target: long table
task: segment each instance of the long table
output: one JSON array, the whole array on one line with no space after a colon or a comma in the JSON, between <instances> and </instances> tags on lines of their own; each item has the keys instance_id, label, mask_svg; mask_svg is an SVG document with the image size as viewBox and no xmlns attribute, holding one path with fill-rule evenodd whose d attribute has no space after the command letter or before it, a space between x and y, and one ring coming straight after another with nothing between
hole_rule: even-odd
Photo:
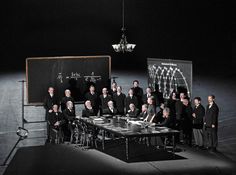
<instances>
[{"instance_id":1,"label":"long table","mask_svg":"<svg viewBox=\"0 0 236 175\"><path fill-rule=\"evenodd\" d=\"M141 121L133 121L126 118L128 117L120 117L115 116L110 118L102 117L93 117L95 116L88 118L79 118L79 121L91 126L95 127L101 130L102 132L102 149L105 150L105 133L106 131L115 135L120 136L125 138L126 152L126 158L128 161L129 157L129 142L131 138L138 137L148 137L163 136L167 137L168 136L172 137L172 145L173 143L172 151L174 154L175 150L175 136L180 132L166 127L159 127L149 123Z\"/></svg>"}]
</instances>

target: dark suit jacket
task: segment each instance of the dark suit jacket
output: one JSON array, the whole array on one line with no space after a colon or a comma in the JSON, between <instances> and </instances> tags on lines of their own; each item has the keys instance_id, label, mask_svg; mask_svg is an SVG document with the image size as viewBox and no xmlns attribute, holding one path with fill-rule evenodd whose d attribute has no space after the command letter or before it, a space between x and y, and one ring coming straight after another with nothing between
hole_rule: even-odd
<instances>
[{"instance_id":1,"label":"dark suit jacket","mask_svg":"<svg viewBox=\"0 0 236 175\"><path fill-rule=\"evenodd\" d=\"M191 132L192 130L192 119L193 121L192 112L192 108L189 104L188 106L183 106L182 120L183 122L183 131L186 132Z\"/></svg>"},{"instance_id":2,"label":"dark suit jacket","mask_svg":"<svg viewBox=\"0 0 236 175\"><path fill-rule=\"evenodd\" d=\"M211 128L213 124L217 127L218 127L218 119L219 109L215 102L214 102L211 107L210 109L208 104L206 108L206 113L204 119L205 124L206 122L206 127Z\"/></svg>"},{"instance_id":3,"label":"dark suit jacket","mask_svg":"<svg viewBox=\"0 0 236 175\"><path fill-rule=\"evenodd\" d=\"M104 99L103 95L101 95L99 96L100 102L100 106L102 110L106 109L108 107L108 103L111 99L112 101L112 99L111 95L107 95Z\"/></svg>"},{"instance_id":4,"label":"dark suit jacket","mask_svg":"<svg viewBox=\"0 0 236 175\"><path fill-rule=\"evenodd\" d=\"M127 96L125 100L126 112L130 109L129 106L132 102L135 106L136 108L138 105L138 100L136 96L132 96L132 98L129 96Z\"/></svg>"},{"instance_id":5,"label":"dark suit jacket","mask_svg":"<svg viewBox=\"0 0 236 175\"><path fill-rule=\"evenodd\" d=\"M156 125L158 126L162 126L170 128L173 127L173 124L172 124L170 116L167 118L165 118L161 117L163 118L161 122Z\"/></svg>"},{"instance_id":6,"label":"dark suit jacket","mask_svg":"<svg viewBox=\"0 0 236 175\"><path fill-rule=\"evenodd\" d=\"M203 127L203 119L205 115L205 108L200 104L197 108L196 105L193 109L193 113L195 113L196 117L195 119L193 116L193 128L198 129L202 129Z\"/></svg>"},{"instance_id":7,"label":"dark suit jacket","mask_svg":"<svg viewBox=\"0 0 236 175\"><path fill-rule=\"evenodd\" d=\"M112 115L112 116L117 114L117 109L115 108L114 107L113 112L109 109L111 108L107 108L103 110L103 114L105 114Z\"/></svg>"},{"instance_id":8,"label":"dark suit jacket","mask_svg":"<svg viewBox=\"0 0 236 175\"><path fill-rule=\"evenodd\" d=\"M161 103L164 103L163 93L158 91L154 91L153 93L153 97L154 95L156 102L155 100L156 106L160 106Z\"/></svg>"},{"instance_id":9,"label":"dark suit jacket","mask_svg":"<svg viewBox=\"0 0 236 175\"><path fill-rule=\"evenodd\" d=\"M51 112L53 113L49 113L48 122L49 120L49 125L51 125L51 127L55 128L54 125L58 120L60 123L61 126L64 122L63 115L61 112L54 113L56 112Z\"/></svg>"},{"instance_id":10,"label":"dark suit jacket","mask_svg":"<svg viewBox=\"0 0 236 175\"><path fill-rule=\"evenodd\" d=\"M139 109L137 108L136 107L134 111L129 110L127 114L129 115L129 117L133 118L137 118L139 113Z\"/></svg>"},{"instance_id":11,"label":"dark suit jacket","mask_svg":"<svg viewBox=\"0 0 236 175\"><path fill-rule=\"evenodd\" d=\"M138 119L139 118L145 119L147 117L148 113L147 111L146 112L142 112L138 115Z\"/></svg>"},{"instance_id":12,"label":"dark suit jacket","mask_svg":"<svg viewBox=\"0 0 236 175\"><path fill-rule=\"evenodd\" d=\"M122 93L119 95L118 96L116 92L115 94L114 92L113 97L114 104L117 110L118 114L122 114L120 115L124 114L125 103L126 95Z\"/></svg>"},{"instance_id":13,"label":"dark suit jacket","mask_svg":"<svg viewBox=\"0 0 236 175\"><path fill-rule=\"evenodd\" d=\"M70 111L68 108L64 110L63 113L66 124L67 123L70 121L73 121L75 118L75 111L73 110Z\"/></svg>"},{"instance_id":14,"label":"dark suit jacket","mask_svg":"<svg viewBox=\"0 0 236 175\"><path fill-rule=\"evenodd\" d=\"M143 100L142 102L143 93L143 89L139 87L135 87L135 89L133 86L132 90L133 88L134 96L138 97L137 98L137 100L138 102L136 107L140 109L141 109L141 107Z\"/></svg>"},{"instance_id":15,"label":"dark suit jacket","mask_svg":"<svg viewBox=\"0 0 236 175\"><path fill-rule=\"evenodd\" d=\"M56 104L58 105L58 100L56 96L54 95L51 97L49 94L49 92L44 99L44 108L45 108L47 112L51 109L52 109L53 105Z\"/></svg>"},{"instance_id":16,"label":"dark suit jacket","mask_svg":"<svg viewBox=\"0 0 236 175\"><path fill-rule=\"evenodd\" d=\"M82 110L82 117L88 117L96 115L95 114L93 109L90 109L86 108Z\"/></svg>"}]
</instances>

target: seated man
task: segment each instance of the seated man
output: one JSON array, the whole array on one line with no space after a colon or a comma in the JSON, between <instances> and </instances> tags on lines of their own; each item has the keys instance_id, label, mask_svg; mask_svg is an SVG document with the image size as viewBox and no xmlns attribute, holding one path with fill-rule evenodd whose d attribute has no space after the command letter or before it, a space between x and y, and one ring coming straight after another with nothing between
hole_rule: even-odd
<instances>
[{"instance_id":1,"label":"seated man","mask_svg":"<svg viewBox=\"0 0 236 175\"><path fill-rule=\"evenodd\" d=\"M71 136L73 131L74 125L73 127L73 122L75 119L75 111L73 109L73 102L69 101L66 104L67 107L63 112L65 123L65 125L63 127L63 131L65 136L65 140L68 141L72 141L71 138Z\"/></svg>"},{"instance_id":2,"label":"seated man","mask_svg":"<svg viewBox=\"0 0 236 175\"><path fill-rule=\"evenodd\" d=\"M139 109L137 108L136 107L132 102L129 106L130 110L128 110L127 115L129 117L133 118L137 118L139 113Z\"/></svg>"},{"instance_id":3,"label":"seated man","mask_svg":"<svg viewBox=\"0 0 236 175\"><path fill-rule=\"evenodd\" d=\"M117 110L118 109L114 108L114 105L113 101L110 100L108 103L108 108L104 109L103 112L104 115L112 115L113 116L117 114Z\"/></svg>"},{"instance_id":4,"label":"seated man","mask_svg":"<svg viewBox=\"0 0 236 175\"><path fill-rule=\"evenodd\" d=\"M90 99L89 101L88 99L85 103L85 109L82 110L82 117L88 117L96 115L95 114L93 107L92 107Z\"/></svg>"},{"instance_id":5,"label":"seated man","mask_svg":"<svg viewBox=\"0 0 236 175\"><path fill-rule=\"evenodd\" d=\"M58 111L58 105L56 104L54 104L52 108L52 112L49 114L48 121L51 132L50 133L50 142L58 142L62 141L63 133L62 135L61 126L62 126L64 122L63 118L63 114L62 113Z\"/></svg>"},{"instance_id":6,"label":"seated man","mask_svg":"<svg viewBox=\"0 0 236 175\"><path fill-rule=\"evenodd\" d=\"M148 105L147 104L143 104L142 107L142 111L139 115L138 117L140 120L144 120L147 116L148 115L147 108L148 110Z\"/></svg>"},{"instance_id":7,"label":"seated man","mask_svg":"<svg viewBox=\"0 0 236 175\"><path fill-rule=\"evenodd\" d=\"M156 115L153 111L149 111L146 118L143 120L146 122L153 123L157 123L157 119Z\"/></svg>"},{"instance_id":8,"label":"seated man","mask_svg":"<svg viewBox=\"0 0 236 175\"><path fill-rule=\"evenodd\" d=\"M69 100L70 101L74 104L74 98L71 96L71 91L68 89L66 89L64 93L65 93L65 95L61 100L61 111L64 111L66 108L66 104ZM73 106L74 111L75 110L74 107L74 105Z\"/></svg>"},{"instance_id":9,"label":"seated man","mask_svg":"<svg viewBox=\"0 0 236 175\"><path fill-rule=\"evenodd\" d=\"M163 110L163 115L162 116L163 120L160 121L162 122L158 122L157 125L157 126L161 126L170 127L172 126L172 124L170 116L170 109L167 107L166 106Z\"/></svg>"}]
</instances>

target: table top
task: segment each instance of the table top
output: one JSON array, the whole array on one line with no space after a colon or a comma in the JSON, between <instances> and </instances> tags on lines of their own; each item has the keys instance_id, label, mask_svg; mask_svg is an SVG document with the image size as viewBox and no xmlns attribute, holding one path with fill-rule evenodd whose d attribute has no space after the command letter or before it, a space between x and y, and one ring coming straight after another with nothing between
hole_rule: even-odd
<instances>
[{"instance_id":1,"label":"table top","mask_svg":"<svg viewBox=\"0 0 236 175\"><path fill-rule=\"evenodd\" d=\"M84 117L78 117L79 121L81 121L85 123L110 132L115 134L118 135L126 137L136 137L151 136L155 136L170 135L177 134L180 132L179 131L171 129L172 128L162 127L157 126L153 123L145 122L137 119L133 119L123 116L104 117L104 116L100 117L94 116L92 116L88 118Z\"/></svg>"}]
</instances>

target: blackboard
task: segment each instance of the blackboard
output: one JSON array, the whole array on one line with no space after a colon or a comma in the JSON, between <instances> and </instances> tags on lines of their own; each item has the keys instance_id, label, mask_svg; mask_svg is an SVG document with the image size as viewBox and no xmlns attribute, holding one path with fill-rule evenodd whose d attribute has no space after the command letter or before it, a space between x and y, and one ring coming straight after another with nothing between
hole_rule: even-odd
<instances>
[{"instance_id":1,"label":"blackboard","mask_svg":"<svg viewBox=\"0 0 236 175\"><path fill-rule=\"evenodd\" d=\"M96 91L100 93L103 87L107 87L110 88L111 62L111 56L62 56L60 57L35 57L26 59L26 63L27 101L30 104L42 104L45 96L47 92L48 87L51 86L55 88L55 93L60 100L64 95L64 90L68 88L72 91L72 95L75 99L75 101L83 101L85 92L88 91L88 87L92 84L94 84L96 88Z\"/></svg>"},{"instance_id":2,"label":"blackboard","mask_svg":"<svg viewBox=\"0 0 236 175\"><path fill-rule=\"evenodd\" d=\"M152 58L148 58L147 60L148 70L148 85L154 89L155 89L155 84L157 84L159 88L159 92L160 90L163 94L163 97L167 99L170 98L170 93L174 90L178 92L185 92L190 98L192 94L192 61L181 60L163 59Z\"/></svg>"}]
</instances>

